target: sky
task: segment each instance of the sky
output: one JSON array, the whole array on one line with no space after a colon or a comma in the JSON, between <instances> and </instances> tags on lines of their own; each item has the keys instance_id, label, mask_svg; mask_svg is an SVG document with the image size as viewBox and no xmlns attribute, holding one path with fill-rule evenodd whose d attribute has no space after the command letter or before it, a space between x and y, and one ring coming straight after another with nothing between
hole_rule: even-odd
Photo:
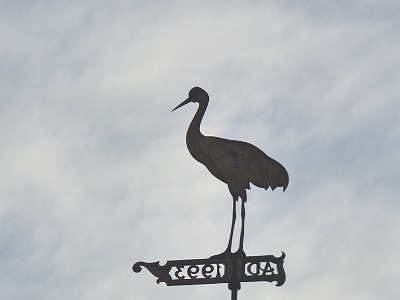
<instances>
[{"instance_id":1,"label":"sky","mask_svg":"<svg viewBox=\"0 0 400 300\"><path fill-rule=\"evenodd\" d=\"M243 283L238 299L317 299L392 300L400 298L400 206L398 198L400 191L400 84L400 2L394 0L300 1L273 0L261 1L12 1L2 0L0 4L0 171L0 299L77 299L87 300L118 299L152 300L171 299L230 299L227 284L177 287L167 287L148 272L132 273L134 262L205 258L224 250L228 241L232 201L227 187L190 156L185 144L186 130L197 108L197 104L189 104L171 113L172 109L186 98L189 90L196 85L204 88L211 98L201 129L204 134L250 142L284 165L291 177L287 190L266 191L253 186L248 195L244 249L248 255L285 254L286 283L279 288L269 282Z\"/></svg>"}]
</instances>

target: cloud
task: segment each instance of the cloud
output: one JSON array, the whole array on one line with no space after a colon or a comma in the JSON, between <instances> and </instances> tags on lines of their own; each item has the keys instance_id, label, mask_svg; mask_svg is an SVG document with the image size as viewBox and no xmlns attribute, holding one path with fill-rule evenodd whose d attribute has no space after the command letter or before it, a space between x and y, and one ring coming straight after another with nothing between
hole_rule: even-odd
<instances>
[{"instance_id":1,"label":"cloud","mask_svg":"<svg viewBox=\"0 0 400 300\"><path fill-rule=\"evenodd\" d=\"M399 123L398 78L399 49L397 13L392 3L379 1L335 3L321 1L232 3L150 2L111 3L107 1L59 2L36 1L31 3L9 2L2 11L1 57L0 166L3 175L0 184L0 259L3 269L0 273L2 296L9 299L146 299L185 298L190 293L191 299L228 297L226 285L172 288L154 284L155 278L146 272L135 274L130 270L133 262L207 257L223 250L227 242L231 213L231 199L226 185L213 178L205 168L192 159L185 146L185 131L196 109L193 104L171 113L171 109L183 100L192 86L200 85L210 93L210 104L202 126L203 133L251 142L282 163L290 173L290 185L284 193L251 188L247 209L245 249L249 255L286 253L285 266L288 281L280 289L267 283L243 284L238 297L257 299L267 295L281 299L345 298L358 299L393 299L399 294L396 265L400 244L398 240Z\"/></svg>"}]
</instances>

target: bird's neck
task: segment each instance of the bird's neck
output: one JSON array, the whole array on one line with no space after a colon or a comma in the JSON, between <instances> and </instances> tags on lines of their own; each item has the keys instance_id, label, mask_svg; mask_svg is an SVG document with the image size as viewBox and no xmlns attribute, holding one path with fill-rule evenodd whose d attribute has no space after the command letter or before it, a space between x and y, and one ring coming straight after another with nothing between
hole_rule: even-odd
<instances>
[{"instance_id":1,"label":"bird's neck","mask_svg":"<svg viewBox=\"0 0 400 300\"><path fill-rule=\"evenodd\" d=\"M208 101L201 101L200 103L199 101L199 106L190 124L188 129L186 139L187 137L187 141L191 141L193 142L198 138L203 136L201 132L200 131L200 125L208 105Z\"/></svg>"}]
</instances>

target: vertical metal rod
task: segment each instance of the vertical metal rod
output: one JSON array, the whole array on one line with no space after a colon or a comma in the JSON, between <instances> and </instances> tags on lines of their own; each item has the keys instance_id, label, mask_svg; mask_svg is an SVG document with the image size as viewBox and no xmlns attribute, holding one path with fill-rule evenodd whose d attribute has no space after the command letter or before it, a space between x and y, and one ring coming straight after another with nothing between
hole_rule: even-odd
<instances>
[{"instance_id":1,"label":"vertical metal rod","mask_svg":"<svg viewBox=\"0 0 400 300\"><path fill-rule=\"evenodd\" d=\"M230 280L228 286L228 287L231 291L231 300L237 300L237 295L238 291L240 288L240 282L238 279L238 259L236 256L232 258L231 262L230 275L229 273Z\"/></svg>"},{"instance_id":2,"label":"vertical metal rod","mask_svg":"<svg viewBox=\"0 0 400 300\"><path fill-rule=\"evenodd\" d=\"M232 289L231 294L231 300L237 300L237 294L238 290L236 289Z\"/></svg>"}]
</instances>

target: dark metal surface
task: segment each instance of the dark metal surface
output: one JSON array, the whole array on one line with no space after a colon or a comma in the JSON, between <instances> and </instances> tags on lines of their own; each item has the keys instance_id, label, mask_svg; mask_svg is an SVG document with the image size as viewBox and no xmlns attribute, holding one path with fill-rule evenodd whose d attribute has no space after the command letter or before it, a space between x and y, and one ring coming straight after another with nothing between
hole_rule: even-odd
<instances>
[{"instance_id":1,"label":"dark metal surface","mask_svg":"<svg viewBox=\"0 0 400 300\"><path fill-rule=\"evenodd\" d=\"M228 245L224 252L205 259L171 260L164 265L160 265L159 261L155 262L136 262L132 268L137 274L144 267L157 278L156 283L164 282L169 286L210 284L227 283L231 293L231 299L236 300L238 292L241 287L241 282L254 282L258 281L275 282L277 287L284 284L286 277L283 266L285 256L284 252L279 258L272 255L254 256L247 256L244 251L244 238L245 204L247 200L246 189L250 189L250 183L265 189L281 187L285 190L289 182L289 177L285 168L278 162L250 143L210 136L204 136L200 131L200 125L208 105L209 97L206 91L198 87L193 87L189 93L189 97L177 106L174 110L191 102L199 103L198 108L189 126L186 136L186 144L191 155L208 169L212 175L227 184L233 200L232 221ZM236 218L236 204L241 197L241 226L238 250L233 253L231 248Z\"/></svg>"},{"instance_id":2,"label":"dark metal surface","mask_svg":"<svg viewBox=\"0 0 400 300\"><path fill-rule=\"evenodd\" d=\"M244 240L245 204L247 200L246 189L250 189L250 183L265 189L271 188L273 190L278 187L282 187L284 192L287 187L289 182L288 171L277 161L267 155L261 150L255 146L249 143L241 141L225 139L212 136L206 136L201 133L200 128L201 123L209 102L209 95L205 90L199 87L193 87L189 92L188 98L173 109L173 111L191 102L198 103L198 108L189 126L186 136L186 143L189 151L193 158L205 166L213 176L227 184L233 199L232 220L229 241L226 250L222 253L227 254L232 254L232 240L236 219L236 203L240 197L242 201L241 210L241 227L238 253L244 254L243 244Z\"/></svg>"},{"instance_id":3,"label":"dark metal surface","mask_svg":"<svg viewBox=\"0 0 400 300\"><path fill-rule=\"evenodd\" d=\"M141 271L143 266L145 268L157 278L156 283L165 282L168 286L189 285L214 284L221 283L228 283L228 288L233 291L240 290L240 282L254 282L259 281L276 282L276 286L280 286L284 284L286 278L283 266L285 255L282 251L281 257L276 257L272 255L256 256L246 256L232 255L228 257L220 258L195 259L181 260L170 260L164 265L160 265L159 261L150 263L144 262L137 262L132 266L133 271L137 273Z\"/></svg>"}]
</instances>

